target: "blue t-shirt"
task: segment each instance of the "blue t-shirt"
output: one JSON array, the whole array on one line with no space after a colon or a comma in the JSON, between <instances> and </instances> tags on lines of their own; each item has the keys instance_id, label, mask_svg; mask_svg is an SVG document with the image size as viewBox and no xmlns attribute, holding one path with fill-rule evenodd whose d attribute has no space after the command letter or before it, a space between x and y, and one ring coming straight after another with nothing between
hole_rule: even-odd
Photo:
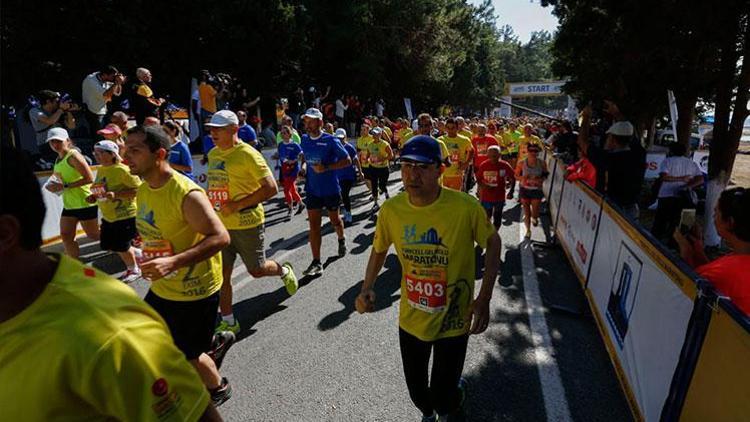
<instances>
[{"instance_id":1,"label":"blue t-shirt","mask_svg":"<svg viewBox=\"0 0 750 422\"><path fill-rule=\"evenodd\" d=\"M204 156L205 155L209 154L208 153L215 145L210 135L211 134L206 134L202 139L202 144Z\"/></svg>"},{"instance_id":2,"label":"blue t-shirt","mask_svg":"<svg viewBox=\"0 0 750 422\"><path fill-rule=\"evenodd\" d=\"M239 127L238 132L238 137L245 142L251 145L255 145L257 139L257 135L254 129L250 125L246 124Z\"/></svg>"},{"instance_id":3,"label":"blue t-shirt","mask_svg":"<svg viewBox=\"0 0 750 422\"><path fill-rule=\"evenodd\" d=\"M342 145L340 141L329 134L323 133L318 139L312 139L306 134L302 136L301 145L305 159L308 164L306 188L307 193L319 197L326 197L340 194L340 188L336 171L326 171L322 173L317 173L311 168L315 164L330 165L349 156L346 150Z\"/></svg>"},{"instance_id":4,"label":"blue t-shirt","mask_svg":"<svg viewBox=\"0 0 750 422\"><path fill-rule=\"evenodd\" d=\"M168 159L168 163L175 164L185 166L189 166L192 170L193 166L193 161L188 146L184 143L180 141L171 146ZM194 180L193 172L185 172L178 169L178 172L188 177L189 179Z\"/></svg>"},{"instance_id":5,"label":"blue t-shirt","mask_svg":"<svg viewBox=\"0 0 750 422\"><path fill-rule=\"evenodd\" d=\"M352 164L344 168L337 170L337 175L339 180L356 180L356 172L354 162L357 156L357 150L352 144L348 143L342 143L345 149L352 161Z\"/></svg>"},{"instance_id":6,"label":"blue t-shirt","mask_svg":"<svg viewBox=\"0 0 750 422\"><path fill-rule=\"evenodd\" d=\"M284 180L291 177L296 178L300 169L299 156L302 152L300 145L290 141L288 144L282 142L278 146L278 156L282 166L281 171L281 175ZM283 162L287 160L297 160L294 165L287 165Z\"/></svg>"}]
</instances>

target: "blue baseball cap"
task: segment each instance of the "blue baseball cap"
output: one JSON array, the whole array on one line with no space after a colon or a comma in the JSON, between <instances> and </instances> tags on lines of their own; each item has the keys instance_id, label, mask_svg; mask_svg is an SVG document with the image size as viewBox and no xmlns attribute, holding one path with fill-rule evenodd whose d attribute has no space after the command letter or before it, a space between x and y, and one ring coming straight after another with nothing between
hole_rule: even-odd
<instances>
[{"instance_id":1,"label":"blue baseball cap","mask_svg":"<svg viewBox=\"0 0 750 422\"><path fill-rule=\"evenodd\" d=\"M405 143L401 151L400 159L426 163L438 163L442 161L442 158L440 146L437 140L429 136L423 135L419 135L412 138Z\"/></svg>"}]
</instances>

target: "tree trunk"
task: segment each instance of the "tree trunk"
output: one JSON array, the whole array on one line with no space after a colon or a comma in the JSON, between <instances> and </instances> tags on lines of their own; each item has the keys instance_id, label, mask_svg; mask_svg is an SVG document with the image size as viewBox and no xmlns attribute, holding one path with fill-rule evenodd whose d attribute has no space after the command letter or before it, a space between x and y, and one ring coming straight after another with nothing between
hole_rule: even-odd
<instances>
[{"instance_id":1,"label":"tree trunk","mask_svg":"<svg viewBox=\"0 0 750 422\"><path fill-rule=\"evenodd\" d=\"M721 77L718 85L713 136L709 149L709 180L706 201L704 242L706 246L717 246L721 241L714 224L714 209L719 196L729 183L743 127L744 121L748 115L747 103L750 90L750 24L744 23L744 47L742 67L737 86L737 93L734 103L734 112L730 121L730 115L734 85L735 66L739 58L739 52L736 46L736 39L733 38L721 55Z\"/></svg>"},{"instance_id":2,"label":"tree trunk","mask_svg":"<svg viewBox=\"0 0 750 422\"><path fill-rule=\"evenodd\" d=\"M681 93L676 95L676 105L678 116L676 127L677 132L675 135L676 140L680 143L686 146L688 151L690 150L690 139L692 123L694 118L694 112L697 101L697 96L693 94L683 94Z\"/></svg>"}]
</instances>

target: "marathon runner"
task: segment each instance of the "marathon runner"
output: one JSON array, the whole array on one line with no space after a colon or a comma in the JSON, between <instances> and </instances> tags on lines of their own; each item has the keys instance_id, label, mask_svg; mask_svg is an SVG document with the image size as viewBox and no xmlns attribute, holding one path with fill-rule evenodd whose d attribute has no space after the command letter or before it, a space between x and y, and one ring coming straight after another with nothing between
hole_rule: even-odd
<instances>
[{"instance_id":1,"label":"marathon runner","mask_svg":"<svg viewBox=\"0 0 750 422\"><path fill-rule=\"evenodd\" d=\"M284 191L285 200L288 207L288 218L291 219L292 215L297 212L301 212L304 207L301 196L299 194L296 183L300 170L299 158L302 150L299 144L293 141L293 129L287 125L283 125L279 132L283 141L278 144L276 156L281 163L280 170L280 178Z\"/></svg>"},{"instance_id":2,"label":"marathon runner","mask_svg":"<svg viewBox=\"0 0 750 422\"><path fill-rule=\"evenodd\" d=\"M492 219L496 230L500 228L502 221L502 216L506 198L506 185L509 186L507 195L507 199L512 199L515 186L515 182L514 169L505 161L500 159L501 151L499 146L493 145L488 148L488 158L481 164L477 170L477 181L479 189L481 203L487 213L488 219Z\"/></svg>"},{"instance_id":3,"label":"marathon runner","mask_svg":"<svg viewBox=\"0 0 750 422\"><path fill-rule=\"evenodd\" d=\"M93 172L82 154L74 147L66 129L58 127L53 127L47 133L47 142L52 150L58 154L53 170L53 175L45 186L48 191L62 195L63 209L60 219L60 234L66 254L74 258L78 258L80 249L76 240L77 226L80 223L88 238L95 241L99 239L98 209L96 205L92 205L85 200L91 194L90 185L94 180Z\"/></svg>"},{"instance_id":4,"label":"marathon runner","mask_svg":"<svg viewBox=\"0 0 750 422\"><path fill-rule=\"evenodd\" d=\"M143 261L140 265L143 277L152 282L144 301L160 314L169 328L175 344L195 368L209 391L214 405L218 406L230 398L232 390L228 380L220 376L216 362L206 353L211 350L222 279L220 251L229 245L230 237L214 211L204 191L194 182L173 170L168 163L170 140L162 128L157 126L135 126L127 131L127 160L132 173L141 177L143 181L137 192L137 216L136 225L143 241ZM230 331L222 333L226 349L235 339ZM217 363L222 362L219 355Z\"/></svg>"},{"instance_id":5,"label":"marathon runner","mask_svg":"<svg viewBox=\"0 0 750 422\"><path fill-rule=\"evenodd\" d=\"M480 124L477 128L477 135L472 140L472 144L474 148L474 158L473 167L474 179L477 179L476 173L481 165L487 158L487 154L489 147L495 145L497 147L498 143L494 136L487 135L487 128L484 124Z\"/></svg>"},{"instance_id":6,"label":"marathon runner","mask_svg":"<svg viewBox=\"0 0 750 422\"><path fill-rule=\"evenodd\" d=\"M341 193L344 210L343 217L344 223L351 224L353 220L351 212L351 202L350 191L358 179L362 179L363 175L361 170L356 148L347 140L347 134L344 128L340 128L335 131L334 136L341 142L352 161L352 165L338 170L337 175L341 189Z\"/></svg>"},{"instance_id":7,"label":"marathon runner","mask_svg":"<svg viewBox=\"0 0 750 422\"><path fill-rule=\"evenodd\" d=\"M438 138L446 145L452 165L446 168L443 174L443 186L457 190L465 190L464 177L473 157L474 152L472 143L470 139L458 134L458 127L455 118L448 118L445 123L446 134Z\"/></svg>"},{"instance_id":8,"label":"marathon runner","mask_svg":"<svg viewBox=\"0 0 750 422\"><path fill-rule=\"evenodd\" d=\"M322 239L321 230L322 209L327 209L329 218L338 238L338 256L344 256L346 252L346 242L343 223L339 215L339 208L341 201L341 193L336 171L352 164L347 152L338 140L332 136L321 131L323 124L323 115L317 108L310 108L305 113L303 118L307 134L303 135L301 142L305 164L307 169L306 196L305 201L307 208L309 224L309 237L313 260L303 274L307 276L316 276L322 274L323 268L320 259L320 252Z\"/></svg>"},{"instance_id":9,"label":"marathon runner","mask_svg":"<svg viewBox=\"0 0 750 422\"><path fill-rule=\"evenodd\" d=\"M230 236L230 244L222 250L222 267L223 281L220 297L220 306L222 320L216 329L217 332L230 331L237 335L241 328L232 311L233 294L231 280L236 256L240 256L250 275L255 278L275 275L280 277L289 295L295 294L298 288L298 282L291 264L287 262L282 265L272 260L266 260L264 242L264 226L265 216L262 202L274 197L278 191L275 179L263 156L256 149L238 138L239 121L237 115L229 110L220 110L212 115L210 122L206 124L215 145L208 154L208 198Z\"/></svg>"},{"instance_id":10,"label":"marathon runner","mask_svg":"<svg viewBox=\"0 0 750 422\"><path fill-rule=\"evenodd\" d=\"M103 273L64 255L46 254L40 250L45 208L38 182L30 166L19 151L3 148L1 155L0 178L5 196L14 199L0 201L0 288L3 292L0 296L0 398L2 419L6 421L79 421L110 420L156 422L201 421L221 421L200 378L175 345L162 318L139 298L132 289Z\"/></svg>"},{"instance_id":11,"label":"marathon runner","mask_svg":"<svg viewBox=\"0 0 750 422\"><path fill-rule=\"evenodd\" d=\"M518 161L518 154L519 142L521 137L521 133L517 129L517 125L515 121L511 121L508 125L507 129L504 131L503 136L506 145L507 145L508 161L510 165L514 168L516 168Z\"/></svg>"},{"instance_id":12,"label":"marathon runner","mask_svg":"<svg viewBox=\"0 0 750 422\"><path fill-rule=\"evenodd\" d=\"M379 208L379 196L381 192L384 193L386 199L390 198L387 188L389 173L389 161L393 159L394 155L389 143L383 137L383 130L379 127L375 127L370 132L372 139L367 145L366 150L366 159L370 166L369 176L374 204L372 210L375 213Z\"/></svg>"},{"instance_id":13,"label":"marathon runner","mask_svg":"<svg viewBox=\"0 0 750 422\"><path fill-rule=\"evenodd\" d=\"M370 181L371 177L370 174L371 166L367 159L367 146L373 139L370 133L371 127L369 123L366 121L362 123L361 128L360 136L357 140L356 147L358 152L361 168L367 188L372 194L372 186Z\"/></svg>"},{"instance_id":14,"label":"marathon runner","mask_svg":"<svg viewBox=\"0 0 750 422\"><path fill-rule=\"evenodd\" d=\"M534 134L534 130L533 125L529 123L523 126L523 135L519 138L518 143L518 160L521 161L525 159L527 155L528 146L532 144L538 145L541 148L543 144L542 140Z\"/></svg>"},{"instance_id":15,"label":"marathon runner","mask_svg":"<svg viewBox=\"0 0 750 422\"><path fill-rule=\"evenodd\" d=\"M461 378L469 335L485 332L489 322L489 304L500 261L500 238L486 218L485 212L477 201L465 193L441 188L439 181L442 158L439 144L433 138L418 135L405 144L401 157L402 177L407 191L384 203L377 222L374 241L361 292L355 302L357 312L373 312L376 296L373 289L378 274L384 264L390 245L394 243L402 268L400 316L400 347L406 383L413 403L423 413L423 421L431 421L461 414L466 397L466 384ZM474 299L475 259L474 244L487 249L485 257L485 271L479 295ZM428 365L433 352L432 374L428 378Z\"/></svg>"},{"instance_id":16,"label":"marathon runner","mask_svg":"<svg viewBox=\"0 0 750 422\"><path fill-rule=\"evenodd\" d=\"M126 283L130 283L140 278L141 272L136 262L135 248L132 247L132 242L137 235L136 224L136 208L135 197L137 189L141 183L140 178L131 174L129 167L122 163L118 146L113 141L105 140L94 145L94 155L100 166L97 171L96 179L91 186L91 195L85 198L88 203L97 204L101 213L102 218L100 230L100 246L102 250L112 251L117 253L126 265L126 271L119 279Z\"/></svg>"},{"instance_id":17,"label":"marathon runner","mask_svg":"<svg viewBox=\"0 0 750 422\"><path fill-rule=\"evenodd\" d=\"M539 216L541 199L543 198L542 185L543 181L548 175L546 163L537 157L542 148L534 143L528 145L527 151L528 156L519 162L515 171L515 176L520 182L519 196L524 212L524 223L526 230L525 237L530 239L531 235L530 223L536 226L539 224Z\"/></svg>"}]
</instances>

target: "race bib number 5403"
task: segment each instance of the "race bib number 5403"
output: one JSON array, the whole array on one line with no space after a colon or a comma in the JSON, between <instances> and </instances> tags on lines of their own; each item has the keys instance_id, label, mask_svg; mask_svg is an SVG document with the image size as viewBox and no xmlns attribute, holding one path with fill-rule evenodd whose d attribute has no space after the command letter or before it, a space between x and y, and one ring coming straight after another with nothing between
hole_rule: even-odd
<instances>
[{"instance_id":1,"label":"race bib number 5403","mask_svg":"<svg viewBox=\"0 0 750 422\"><path fill-rule=\"evenodd\" d=\"M439 313L445 309L447 301L447 284L444 277L417 277L407 274L405 278L407 294L407 299L410 306L428 313Z\"/></svg>"}]
</instances>

